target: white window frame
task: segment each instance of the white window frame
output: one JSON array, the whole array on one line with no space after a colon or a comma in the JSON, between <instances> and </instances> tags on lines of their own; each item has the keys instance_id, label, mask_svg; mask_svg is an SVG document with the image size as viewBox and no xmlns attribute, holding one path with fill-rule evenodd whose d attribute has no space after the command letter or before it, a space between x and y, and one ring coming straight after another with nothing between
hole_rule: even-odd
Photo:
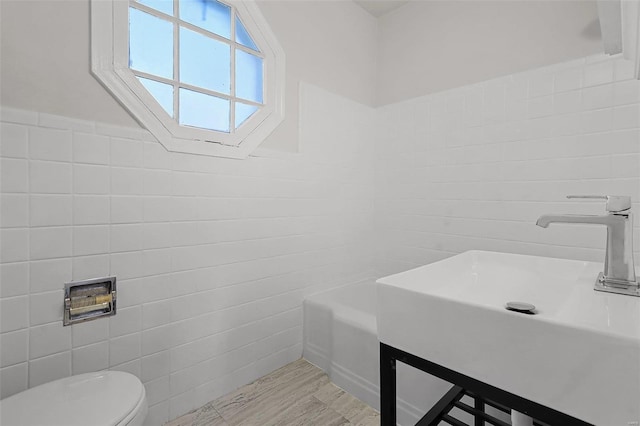
<instances>
[{"instance_id":1,"label":"white window frame","mask_svg":"<svg viewBox=\"0 0 640 426\"><path fill-rule=\"evenodd\" d=\"M263 106L243 123L238 129L229 133L184 126L180 126L160 105L144 87L129 67L129 0L91 0L91 70L94 75L124 107L170 151L234 158L245 158L261 144L266 138L282 121L284 117L285 54L254 1L222 0L234 8L262 54L264 71L263 79L264 91Z\"/></svg>"}]
</instances>

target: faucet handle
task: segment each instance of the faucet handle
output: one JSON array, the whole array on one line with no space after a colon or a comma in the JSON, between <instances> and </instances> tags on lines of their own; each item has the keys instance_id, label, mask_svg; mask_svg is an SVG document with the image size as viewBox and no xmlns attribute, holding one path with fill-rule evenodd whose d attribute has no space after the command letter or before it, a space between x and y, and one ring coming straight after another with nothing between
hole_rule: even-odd
<instances>
[{"instance_id":1,"label":"faucet handle","mask_svg":"<svg viewBox=\"0 0 640 426\"><path fill-rule=\"evenodd\" d=\"M570 199L602 199L607 201L606 206L606 210L613 213L620 212L631 209L631 198L628 196L616 196L594 195L568 195L567 198Z\"/></svg>"}]
</instances>

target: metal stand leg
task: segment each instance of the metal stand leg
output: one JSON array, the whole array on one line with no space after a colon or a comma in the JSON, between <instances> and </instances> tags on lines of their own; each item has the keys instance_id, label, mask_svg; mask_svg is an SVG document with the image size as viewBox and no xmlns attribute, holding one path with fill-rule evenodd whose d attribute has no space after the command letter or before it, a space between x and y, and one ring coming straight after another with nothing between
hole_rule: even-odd
<instances>
[{"instance_id":1,"label":"metal stand leg","mask_svg":"<svg viewBox=\"0 0 640 426\"><path fill-rule=\"evenodd\" d=\"M474 399L475 405L474 403L474 408L480 412L485 412L485 405L483 399L478 396L477 395ZM474 420L474 426L485 426L485 422L484 420L480 415L476 414Z\"/></svg>"},{"instance_id":2,"label":"metal stand leg","mask_svg":"<svg viewBox=\"0 0 640 426\"><path fill-rule=\"evenodd\" d=\"M396 426L396 361L391 352L391 348L381 343L380 346L380 421L381 426Z\"/></svg>"},{"instance_id":3,"label":"metal stand leg","mask_svg":"<svg viewBox=\"0 0 640 426\"><path fill-rule=\"evenodd\" d=\"M398 361L440 378L454 385L423 417L415 426L431 426L438 425L442 421L450 425L465 426L463 422L451 416L449 412L455 408L474 416L474 426L484 426L488 424L499 426L509 426L509 424L486 413L485 406L490 406L509 414L512 408L534 417L534 426L595 426L588 423L503 390L465 375L380 342L380 412L381 426L396 426L397 417L396 404L396 362ZM473 407L463 402L461 398L466 395L474 399Z\"/></svg>"}]
</instances>

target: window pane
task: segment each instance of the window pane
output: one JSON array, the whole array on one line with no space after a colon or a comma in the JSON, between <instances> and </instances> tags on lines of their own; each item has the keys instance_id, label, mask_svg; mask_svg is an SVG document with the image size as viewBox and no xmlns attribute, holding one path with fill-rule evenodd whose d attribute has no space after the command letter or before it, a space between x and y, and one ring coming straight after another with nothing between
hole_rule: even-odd
<instances>
[{"instance_id":1,"label":"window pane","mask_svg":"<svg viewBox=\"0 0 640 426\"><path fill-rule=\"evenodd\" d=\"M241 44L253 50L258 51L258 49L255 44L253 40L238 17L236 17L236 41Z\"/></svg>"},{"instance_id":2,"label":"window pane","mask_svg":"<svg viewBox=\"0 0 640 426\"><path fill-rule=\"evenodd\" d=\"M170 79L173 79L173 24L167 21L163 20L134 8L130 6L130 31L129 62L130 68Z\"/></svg>"},{"instance_id":3,"label":"window pane","mask_svg":"<svg viewBox=\"0 0 640 426\"><path fill-rule=\"evenodd\" d=\"M229 132L230 101L228 100L184 89L180 89L180 124L184 125L225 132Z\"/></svg>"},{"instance_id":4,"label":"window pane","mask_svg":"<svg viewBox=\"0 0 640 426\"><path fill-rule=\"evenodd\" d=\"M140 3L155 9L169 15L173 16L173 0L136 0Z\"/></svg>"},{"instance_id":5,"label":"window pane","mask_svg":"<svg viewBox=\"0 0 640 426\"><path fill-rule=\"evenodd\" d=\"M156 100L171 117L175 116L173 115L173 86L167 84L144 78L138 77L140 81L144 86L152 95Z\"/></svg>"},{"instance_id":6,"label":"window pane","mask_svg":"<svg viewBox=\"0 0 640 426\"><path fill-rule=\"evenodd\" d=\"M263 72L262 59L256 56L237 49L236 50L236 63L235 88L237 97L261 103L263 102Z\"/></svg>"},{"instance_id":7,"label":"window pane","mask_svg":"<svg viewBox=\"0 0 640 426\"><path fill-rule=\"evenodd\" d=\"M236 101L235 106L235 129L239 128L246 120L258 110L257 106L240 103Z\"/></svg>"},{"instance_id":8,"label":"window pane","mask_svg":"<svg viewBox=\"0 0 640 426\"><path fill-rule=\"evenodd\" d=\"M180 0L179 7L180 19L219 35L228 39L231 39L231 12L230 7L218 2L214 0Z\"/></svg>"},{"instance_id":9,"label":"window pane","mask_svg":"<svg viewBox=\"0 0 640 426\"><path fill-rule=\"evenodd\" d=\"M180 80L185 83L227 94L230 94L230 45L213 39L185 28L180 27Z\"/></svg>"}]
</instances>

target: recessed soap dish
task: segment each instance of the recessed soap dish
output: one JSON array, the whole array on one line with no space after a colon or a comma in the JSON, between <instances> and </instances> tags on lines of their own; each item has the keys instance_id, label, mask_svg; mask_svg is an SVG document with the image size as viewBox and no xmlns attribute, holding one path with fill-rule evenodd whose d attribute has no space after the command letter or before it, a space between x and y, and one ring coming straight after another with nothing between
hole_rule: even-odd
<instances>
[{"instance_id":1,"label":"recessed soap dish","mask_svg":"<svg viewBox=\"0 0 640 426\"><path fill-rule=\"evenodd\" d=\"M96 319L102 317L115 315L117 294L116 289L116 277L105 277L67 283L65 284L64 309L63 323L65 326L80 322Z\"/></svg>"}]
</instances>

